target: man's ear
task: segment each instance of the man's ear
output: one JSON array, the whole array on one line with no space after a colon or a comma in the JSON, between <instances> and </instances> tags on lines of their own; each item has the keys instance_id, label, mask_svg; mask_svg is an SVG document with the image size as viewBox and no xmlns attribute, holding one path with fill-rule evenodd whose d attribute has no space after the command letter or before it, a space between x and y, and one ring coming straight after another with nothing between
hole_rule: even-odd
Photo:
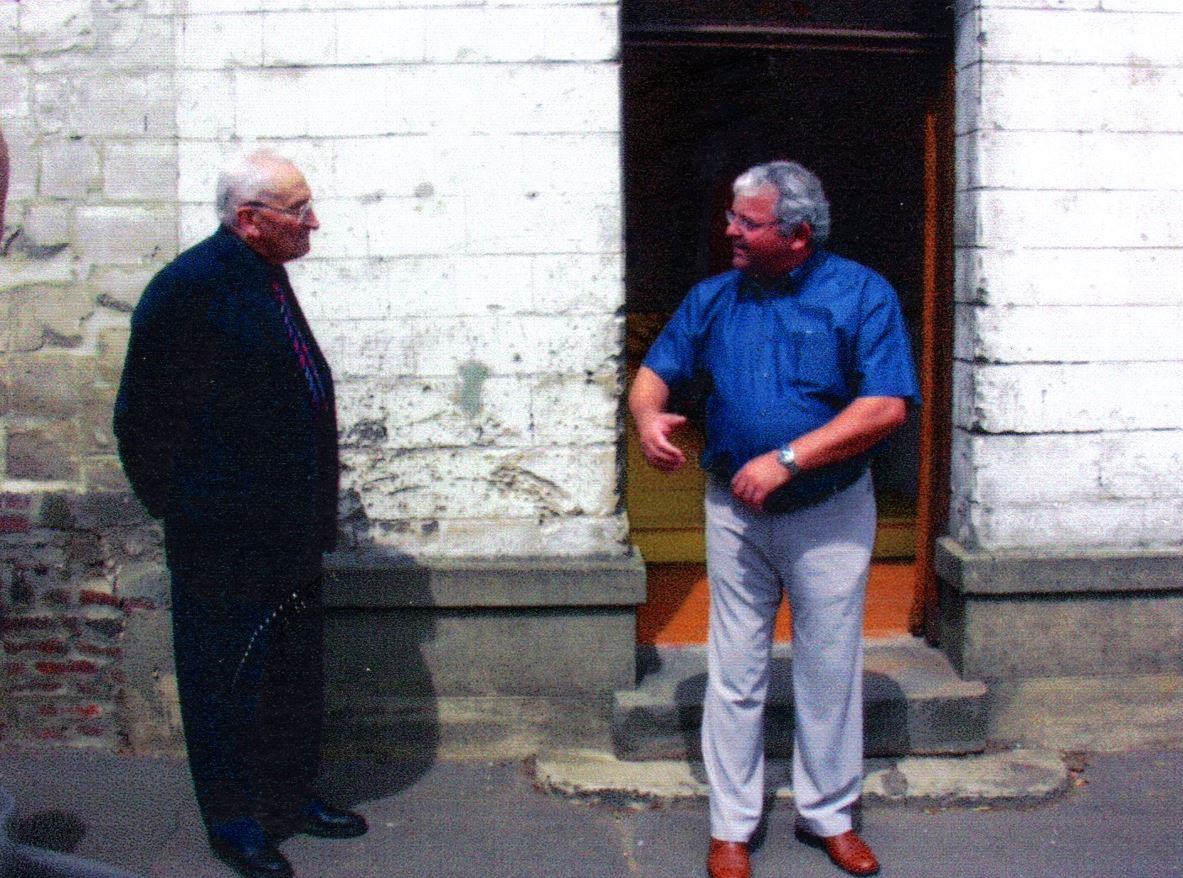
<instances>
[{"instance_id":1,"label":"man's ear","mask_svg":"<svg viewBox=\"0 0 1183 878\"><path fill-rule=\"evenodd\" d=\"M810 223L806 221L802 221L793 232L791 236L790 247L795 250L806 250L812 247L813 231Z\"/></svg>"},{"instance_id":2,"label":"man's ear","mask_svg":"<svg viewBox=\"0 0 1183 878\"><path fill-rule=\"evenodd\" d=\"M240 237L249 242L258 240L261 233L256 221L256 212L251 206L241 205L236 209L236 224L233 231Z\"/></svg>"}]
</instances>

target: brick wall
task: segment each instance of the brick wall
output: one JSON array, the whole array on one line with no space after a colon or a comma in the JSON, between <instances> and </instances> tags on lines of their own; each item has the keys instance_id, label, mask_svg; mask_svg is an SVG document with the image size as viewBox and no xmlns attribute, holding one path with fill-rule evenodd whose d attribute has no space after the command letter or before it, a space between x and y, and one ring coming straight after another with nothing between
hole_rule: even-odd
<instances>
[{"instance_id":1,"label":"brick wall","mask_svg":"<svg viewBox=\"0 0 1183 878\"><path fill-rule=\"evenodd\" d=\"M1183 387L1183 222L1177 205L1183 174L1177 158L1183 148L1183 8L1170 0L983 0L958 4L957 292L952 534L962 542L987 548L1178 547L1183 539Z\"/></svg>"},{"instance_id":2,"label":"brick wall","mask_svg":"<svg viewBox=\"0 0 1183 878\"><path fill-rule=\"evenodd\" d=\"M175 746L179 729L169 663L167 645L158 638L129 638L129 630L167 627L167 583L158 549L159 535L128 496L111 492L0 493L0 579L4 612L0 628L4 657L5 706L0 719L0 738L19 742L147 749Z\"/></svg>"},{"instance_id":3,"label":"brick wall","mask_svg":"<svg viewBox=\"0 0 1183 878\"><path fill-rule=\"evenodd\" d=\"M177 248L176 163L171 2L144 0L116 3L81 0L1 1L0 6L0 118L11 153L12 176L0 262L0 609L4 670L0 736L7 740L110 748L176 740L175 705L169 705L167 639L128 637L137 627L167 631L166 588L160 565L159 534L127 495L110 432L111 407L125 348L127 317L148 278Z\"/></svg>"}]
</instances>

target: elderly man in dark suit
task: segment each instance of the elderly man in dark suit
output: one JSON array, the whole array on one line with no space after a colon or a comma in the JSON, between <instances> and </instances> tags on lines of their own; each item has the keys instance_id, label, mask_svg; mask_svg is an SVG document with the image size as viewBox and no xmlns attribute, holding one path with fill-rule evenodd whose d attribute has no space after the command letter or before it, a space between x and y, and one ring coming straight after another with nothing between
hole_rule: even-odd
<instances>
[{"instance_id":1,"label":"elderly man in dark suit","mask_svg":"<svg viewBox=\"0 0 1183 878\"><path fill-rule=\"evenodd\" d=\"M211 237L181 254L151 281L136 309L114 419L120 455L132 487L151 515L162 519L172 586L174 640L180 702L195 793L214 851L248 878L288 878L292 869L263 826L279 825L322 837L352 837L367 831L362 816L327 805L316 793L322 711L322 554L335 544L338 473L336 428L332 376L293 293L283 264L306 254L318 222L305 178L289 160L258 150L231 167L218 180L217 205L222 225Z\"/></svg>"}]
</instances>

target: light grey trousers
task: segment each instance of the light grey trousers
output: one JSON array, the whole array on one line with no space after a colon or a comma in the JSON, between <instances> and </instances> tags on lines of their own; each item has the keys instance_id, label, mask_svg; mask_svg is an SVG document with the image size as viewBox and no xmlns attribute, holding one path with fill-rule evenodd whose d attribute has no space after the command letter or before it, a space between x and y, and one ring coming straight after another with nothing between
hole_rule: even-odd
<instances>
[{"instance_id":1,"label":"light grey trousers","mask_svg":"<svg viewBox=\"0 0 1183 878\"><path fill-rule=\"evenodd\" d=\"M710 789L711 836L726 841L748 841L760 819L764 789L764 708L769 679L773 624L782 593L787 593L792 611L792 677L794 704L793 791L798 818L810 832L826 837L852 829L852 808L861 794L863 751L863 621L866 584L876 525L876 510L870 474L816 506L785 513L756 513L734 498L725 484L709 482L706 497L706 535L710 601L707 684L702 731L702 748Z\"/></svg>"}]
</instances>

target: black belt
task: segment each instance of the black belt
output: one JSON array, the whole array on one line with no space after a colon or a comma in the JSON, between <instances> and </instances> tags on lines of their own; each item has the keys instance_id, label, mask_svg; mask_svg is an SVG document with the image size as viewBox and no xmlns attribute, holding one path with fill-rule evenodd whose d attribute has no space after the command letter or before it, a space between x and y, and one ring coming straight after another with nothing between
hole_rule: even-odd
<instances>
[{"instance_id":1,"label":"black belt","mask_svg":"<svg viewBox=\"0 0 1183 878\"><path fill-rule=\"evenodd\" d=\"M851 487L863 477L868 470L864 467L853 474L845 477L820 492L802 497L794 496L787 492L791 485L787 485L771 493L765 500L763 512L782 513L792 512L818 505ZM711 475L716 484L730 492L730 479L717 475ZM785 496L778 497L783 491Z\"/></svg>"}]
</instances>

